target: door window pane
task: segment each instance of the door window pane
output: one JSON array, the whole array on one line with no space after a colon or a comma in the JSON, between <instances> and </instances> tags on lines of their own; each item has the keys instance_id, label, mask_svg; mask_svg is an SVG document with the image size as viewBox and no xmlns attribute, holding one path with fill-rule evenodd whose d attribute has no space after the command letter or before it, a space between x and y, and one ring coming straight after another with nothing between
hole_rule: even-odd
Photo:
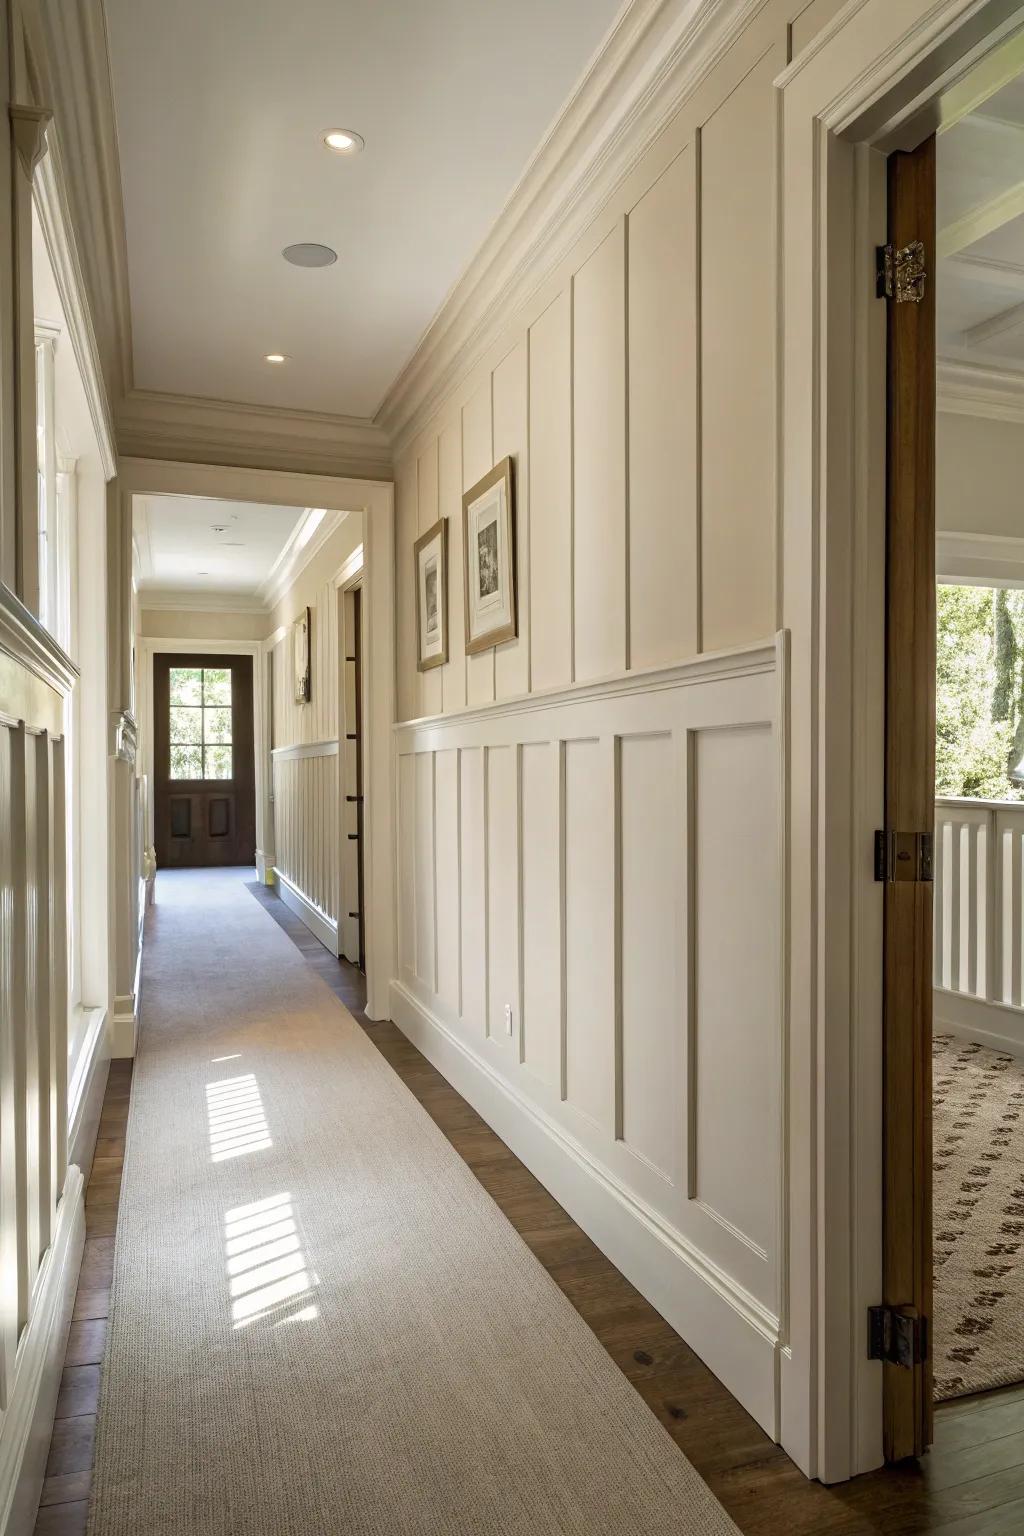
<instances>
[{"instance_id":1,"label":"door window pane","mask_svg":"<svg viewBox=\"0 0 1024 1536\"><path fill-rule=\"evenodd\" d=\"M230 779L233 773L232 677L230 668L196 668L170 668L169 738L170 744L170 777L175 780Z\"/></svg>"}]
</instances>

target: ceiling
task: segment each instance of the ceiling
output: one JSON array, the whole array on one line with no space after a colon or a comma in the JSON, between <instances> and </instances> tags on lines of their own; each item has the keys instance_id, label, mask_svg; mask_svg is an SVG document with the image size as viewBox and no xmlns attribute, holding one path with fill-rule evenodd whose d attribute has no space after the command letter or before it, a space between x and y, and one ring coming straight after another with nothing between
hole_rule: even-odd
<instances>
[{"instance_id":1,"label":"ceiling","mask_svg":"<svg viewBox=\"0 0 1024 1536\"><path fill-rule=\"evenodd\" d=\"M1024 75L1009 82L939 136L937 147L937 343L942 357L1003 369L1024 369Z\"/></svg>"},{"instance_id":2,"label":"ceiling","mask_svg":"<svg viewBox=\"0 0 1024 1536\"><path fill-rule=\"evenodd\" d=\"M371 417L448 292L478 247L616 16L619 0L261 0L106 0L126 222L136 388L360 417ZM334 266L309 270L285 264L280 251L293 242L323 242L339 252ZM325 129L353 128L366 139L365 152L353 157L333 156L318 141ZM279 367L261 360L271 351L290 359Z\"/></svg>"},{"instance_id":3,"label":"ceiling","mask_svg":"<svg viewBox=\"0 0 1024 1536\"><path fill-rule=\"evenodd\" d=\"M283 555L306 511L301 508L233 502L195 497L149 496L135 499L134 530L139 559L140 590L200 594L206 592L256 600L260 588Z\"/></svg>"}]
</instances>

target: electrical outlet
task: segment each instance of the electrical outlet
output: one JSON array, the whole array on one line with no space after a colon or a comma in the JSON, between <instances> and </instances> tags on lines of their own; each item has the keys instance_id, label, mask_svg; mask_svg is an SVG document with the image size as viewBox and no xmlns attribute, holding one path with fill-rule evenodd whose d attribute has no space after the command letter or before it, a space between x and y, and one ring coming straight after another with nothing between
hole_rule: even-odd
<instances>
[{"instance_id":1,"label":"electrical outlet","mask_svg":"<svg viewBox=\"0 0 1024 1536\"><path fill-rule=\"evenodd\" d=\"M513 1013L511 1004L505 1004L505 1026L507 1035L511 1036L513 1032Z\"/></svg>"}]
</instances>

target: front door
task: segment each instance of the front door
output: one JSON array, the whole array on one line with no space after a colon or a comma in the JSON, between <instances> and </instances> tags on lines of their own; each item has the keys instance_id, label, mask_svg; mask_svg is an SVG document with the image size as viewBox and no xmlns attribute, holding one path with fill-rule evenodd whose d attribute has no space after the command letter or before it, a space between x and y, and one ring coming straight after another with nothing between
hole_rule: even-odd
<instances>
[{"instance_id":1,"label":"front door","mask_svg":"<svg viewBox=\"0 0 1024 1536\"><path fill-rule=\"evenodd\" d=\"M249 865L255 862L255 802L252 663L250 656L156 654L154 661L155 845L158 868Z\"/></svg>"}]
</instances>

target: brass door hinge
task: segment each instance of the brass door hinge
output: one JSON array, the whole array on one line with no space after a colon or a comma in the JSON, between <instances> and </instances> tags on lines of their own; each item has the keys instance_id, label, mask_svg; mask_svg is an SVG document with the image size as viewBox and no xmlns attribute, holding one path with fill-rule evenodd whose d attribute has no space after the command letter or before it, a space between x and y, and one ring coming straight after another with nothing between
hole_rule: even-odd
<instances>
[{"instance_id":1,"label":"brass door hinge","mask_svg":"<svg viewBox=\"0 0 1024 1536\"><path fill-rule=\"evenodd\" d=\"M931 882L933 878L933 835L929 833L912 833L878 830L875 834L874 856L876 881L890 882L903 881Z\"/></svg>"},{"instance_id":2,"label":"brass door hinge","mask_svg":"<svg viewBox=\"0 0 1024 1536\"><path fill-rule=\"evenodd\" d=\"M877 275L876 288L877 296L892 299L897 303L919 303L924 299L926 274L924 244L920 241L913 241L906 245L898 248L891 244L877 248Z\"/></svg>"},{"instance_id":3,"label":"brass door hinge","mask_svg":"<svg viewBox=\"0 0 1024 1536\"><path fill-rule=\"evenodd\" d=\"M869 1326L868 1358L881 1360L909 1370L927 1358L927 1335L926 1320L918 1315L913 1308L879 1305L868 1308Z\"/></svg>"}]
</instances>

